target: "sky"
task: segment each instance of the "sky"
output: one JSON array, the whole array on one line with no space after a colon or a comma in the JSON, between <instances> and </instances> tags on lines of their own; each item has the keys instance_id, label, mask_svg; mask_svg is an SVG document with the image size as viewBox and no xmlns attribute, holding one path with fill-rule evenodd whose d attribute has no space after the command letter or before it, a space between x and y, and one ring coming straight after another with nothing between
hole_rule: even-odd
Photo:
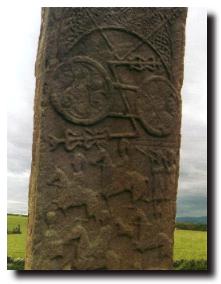
<instances>
[{"instance_id":1,"label":"sky","mask_svg":"<svg viewBox=\"0 0 221 284\"><path fill-rule=\"evenodd\" d=\"M182 134L180 166L180 174L178 191L177 210L177 216L205 216L207 212L206 204L207 200L207 115L207 65L206 67L207 57L206 10L198 8L189 8L186 29L186 37L184 79L182 91L183 110L181 134ZM8 163L8 213L16 213L27 214L28 206L28 188L31 164L31 156L33 125L33 107L35 88L34 66L37 52L38 38L40 30L40 19L41 13L40 8L35 8L28 7L28 10L24 11L23 14L14 12L12 16L17 25L13 25L13 37L8 37L8 47L14 50L10 54L14 64L14 69L10 71L11 73L9 86L10 90L7 103L8 107L7 114L8 123L7 144L8 151L7 155Z\"/></svg>"}]
</instances>

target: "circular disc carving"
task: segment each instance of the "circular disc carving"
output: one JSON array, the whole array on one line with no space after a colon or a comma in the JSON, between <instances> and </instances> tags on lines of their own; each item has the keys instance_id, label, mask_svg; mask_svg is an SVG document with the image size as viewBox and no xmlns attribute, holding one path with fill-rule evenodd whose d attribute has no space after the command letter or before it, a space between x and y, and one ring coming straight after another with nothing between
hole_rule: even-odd
<instances>
[{"instance_id":1,"label":"circular disc carving","mask_svg":"<svg viewBox=\"0 0 221 284\"><path fill-rule=\"evenodd\" d=\"M111 103L111 83L104 68L96 61L84 56L77 56L58 66L53 76L54 85L55 87L51 94L51 101L55 109L66 119L76 124L90 125L95 123L107 116Z\"/></svg>"},{"instance_id":2,"label":"circular disc carving","mask_svg":"<svg viewBox=\"0 0 221 284\"><path fill-rule=\"evenodd\" d=\"M138 113L143 125L148 132L154 135L159 136L165 136L170 134L176 122L177 116L178 104L176 90L168 80L163 77L159 76L153 76L141 84L140 89L139 96L137 104Z\"/></svg>"}]
</instances>

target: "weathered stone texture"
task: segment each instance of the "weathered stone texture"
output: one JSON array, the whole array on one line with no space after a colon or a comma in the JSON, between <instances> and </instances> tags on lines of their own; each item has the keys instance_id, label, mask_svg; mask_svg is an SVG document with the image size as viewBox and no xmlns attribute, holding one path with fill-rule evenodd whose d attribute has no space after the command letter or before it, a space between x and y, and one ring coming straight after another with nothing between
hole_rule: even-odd
<instances>
[{"instance_id":1,"label":"weathered stone texture","mask_svg":"<svg viewBox=\"0 0 221 284\"><path fill-rule=\"evenodd\" d=\"M115 270L142 270L171 269L179 162L181 107L180 91L183 78L183 63L186 8L44 8L42 14L42 22L36 69L35 121L32 168L29 196L29 214L26 269L33 270L98 270L102 269Z\"/></svg>"}]
</instances>

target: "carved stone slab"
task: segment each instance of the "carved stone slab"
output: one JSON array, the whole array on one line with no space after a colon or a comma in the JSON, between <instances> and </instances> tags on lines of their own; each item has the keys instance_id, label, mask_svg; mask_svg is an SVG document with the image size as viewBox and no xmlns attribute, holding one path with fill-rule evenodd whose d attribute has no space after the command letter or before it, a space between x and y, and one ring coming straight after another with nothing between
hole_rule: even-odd
<instances>
[{"instance_id":1,"label":"carved stone slab","mask_svg":"<svg viewBox=\"0 0 221 284\"><path fill-rule=\"evenodd\" d=\"M181 106L180 90L183 78L183 63L186 8L42 8L42 22L36 69L35 123L32 167L29 196L29 212L26 269L33 270L163 270L172 268L173 235L175 222L177 185L179 169Z\"/></svg>"}]
</instances>

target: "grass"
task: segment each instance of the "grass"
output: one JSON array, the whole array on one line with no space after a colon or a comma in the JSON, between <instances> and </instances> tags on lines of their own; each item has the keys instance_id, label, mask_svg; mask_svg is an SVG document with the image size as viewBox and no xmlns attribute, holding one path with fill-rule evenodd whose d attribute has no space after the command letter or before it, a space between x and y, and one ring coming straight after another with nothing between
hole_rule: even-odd
<instances>
[{"instance_id":1,"label":"grass","mask_svg":"<svg viewBox=\"0 0 221 284\"><path fill-rule=\"evenodd\" d=\"M198 266L202 265L203 260L205 263L207 259L207 232L203 231L179 230L178 229L175 231L174 252L174 260L178 268L174 268L179 270L186 269L190 270L186 265L194 267L194 265ZM11 258L16 259L20 258L24 259L25 255L25 245L27 229L27 217L19 215L8 215L8 230L11 230L15 227L19 225L21 226L21 234L14 234L8 235L8 254ZM21 260L17 260L16 265L20 265ZM14 268L10 268L16 270L15 265ZM207 264L203 264L204 266Z\"/></svg>"},{"instance_id":2,"label":"grass","mask_svg":"<svg viewBox=\"0 0 221 284\"><path fill-rule=\"evenodd\" d=\"M174 261L183 259L190 260L194 259L195 260L207 259L207 232L203 231L180 230L175 231L174 253Z\"/></svg>"},{"instance_id":3,"label":"grass","mask_svg":"<svg viewBox=\"0 0 221 284\"><path fill-rule=\"evenodd\" d=\"M19 225L21 226L21 234L11 234L7 235L7 255L13 258L24 258L25 256L25 247L27 228L27 218L26 216L16 215L8 215L7 220L8 230L11 230Z\"/></svg>"}]
</instances>

